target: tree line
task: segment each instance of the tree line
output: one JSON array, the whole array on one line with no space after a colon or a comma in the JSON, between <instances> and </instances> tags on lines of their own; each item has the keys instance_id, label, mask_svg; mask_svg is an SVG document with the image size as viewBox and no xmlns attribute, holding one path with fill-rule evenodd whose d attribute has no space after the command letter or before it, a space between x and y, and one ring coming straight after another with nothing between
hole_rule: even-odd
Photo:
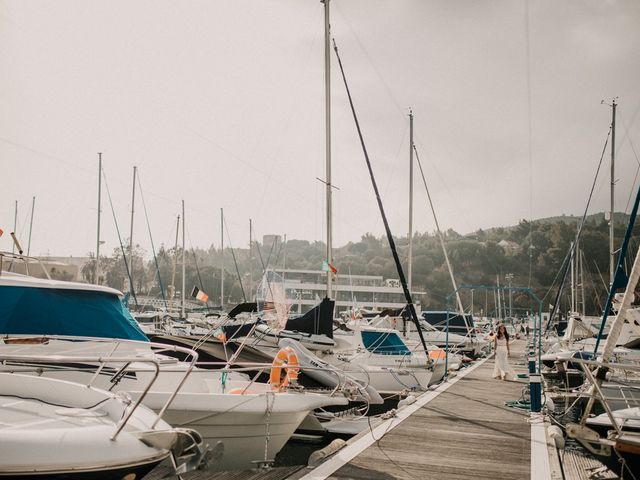
<instances>
[{"instance_id":1,"label":"tree line","mask_svg":"<svg viewBox=\"0 0 640 480\"><path fill-rule=\"evenodd\" d=\"M493 228L462 235L450 229L442 234L458 286L506 286L508 273L512 287L528 288L543 301L544 311L553 302L570 246L575 239L578 217L564 216L533 221L521 220L517 226ZM210 294L210 303L219 304L221 288L221 264L224 260L224 290L226 305L252 299L264 268L320 270L325 256L325 244L318 241L289 240L265 245L256 241L250 248L227 248L222 252L214 247L189 249L185 254L185 282L188 295L194 285ZM584 307L587 314L599 314L606 296L609 280L609 259L608 248L609 224L601 213L588 217L580 239L580 254L575 259L581 263L583 272L575 282L584 288ZM416 233L413 238L412 284L424 308L441 309L451 305L453 289L440 241L435 232ZM182 281L182 251L161 247L155 259L138 245L134 248L131 265L135 293L156 297L178 295ZM333 262L339 274L376 275L388 279L399 278L386 238L367 233L359 240L335 249ZM100 283L125 291L129 290L129 282L121 249L115 249L111 256L100 256ZM475 289L473 312L490 312L496 308L494 291L487 289ZM537 309L527 292L514 290L510 299L513 311ZM396 241L406 274L408 237L398 237ZM94 283L95 256L82 269L83 280ZM626 226L623 215L616 222L616 244L621 242ZM471 288L462 288L460 292L466 309L471 307ZM630 247L631 262L638 247L638 240L635 234ZM563 311L569 310L568 294L561 299Z\"/></svg>"}]
</instances>

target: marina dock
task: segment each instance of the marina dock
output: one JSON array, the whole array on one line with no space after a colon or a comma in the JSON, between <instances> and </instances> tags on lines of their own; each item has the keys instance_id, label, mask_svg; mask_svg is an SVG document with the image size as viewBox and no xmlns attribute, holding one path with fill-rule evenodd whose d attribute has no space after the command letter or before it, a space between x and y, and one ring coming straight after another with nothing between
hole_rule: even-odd
<instances>
[{"instance_id":1,"label":"marina dock","mask_svg":"<svg viewBox=\"0 0 640 480\"><path fill-rule=\"evenodd\" d=\"M305 475L298 473L292 477L306 480L337 479L389 480L482 478L493 479L531 479L531 429L528 412L504 406L505 401L520 399L526 380L504 381L491 378L494 365L493 357L478 363L432 392L426 393L407 409L407 416L399 416L399 422L391 421L374 429L374 436L367 432L352 440L349 446L312 471L306 470ZM521 357L525 342L519 341L514 344L512 355L517 373L524 373L525 369Z\"/></svg>"},{"instance_id":2,"label":"marina dock","mask_svg":"<svg viewBox=\"0 0 640 480\"><path fill-rule=\"evenodd\" d=\"M341 450L316 467L288 467L259 471L216 473L194 472L183 475L184 479L211 480L225 478L240 480L269 480L273 479L310 480L335 479L345 480L440 479L479 478L494 479L531 479L532 430L528 412L505 406L505 402L520 399L528 380L504 381L491 378L494 365L493 358L488 358L460 371L457 376L418 397L416 402L399 411L396 416L355 437ZM525 341L516 341L513 346L511 361L517 373L525 373L526 369L522 357Z\"/></svg>"}]
</instances>

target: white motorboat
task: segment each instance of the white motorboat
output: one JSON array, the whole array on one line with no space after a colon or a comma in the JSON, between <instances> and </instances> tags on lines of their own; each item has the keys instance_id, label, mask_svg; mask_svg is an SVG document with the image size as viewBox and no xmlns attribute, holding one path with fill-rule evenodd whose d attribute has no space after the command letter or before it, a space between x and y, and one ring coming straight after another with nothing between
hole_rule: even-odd
<instances>
[{"instance_id":1,"label":"white motorboat","mask_svg":"<svg viewBox=\"0 0 640 480\"><path fill-rule=\"evenodd\" d=\"M334 339L337 345L334 349L320 352L318 356L322 359L343 370L366 385L371 385L382 394L394 394L402 392L427 390L433 375L433 363L429 357L423 353L411 350L400 336L399 332L389 329L367 326L356 326L351 332L337 331Z\"/></svg>"},{"instance_id":2,"label":"white motorboat","mask_svg":"<svg viewBox=\"0 0 640 480\"><path fill-rule=\"evenodd\" d=\"M433 375L433 363L427 355L410 349L397 331L387 328L379 328L366 325L351 325L353 329L335 331L330 339L334 346L327 345L322 349L314 349L313 353L322 361L331 365L365 387L373 387L378 393L393 394L409 391L427 390ZM292 336L282 334L269 336L259 335L252 335L247 342L251 346L272 355L277 351L284 340L297 340ZM309 369L305 374L326 385L332 386L335 382L335 378ZM309 348L308 342L299 342L303 348Z\"/></svg>"},{"instance_id":3,"label":"white motorboat","mask_svg":"<svg viewBox=\"0 0 640 480\"><path fill-rule=\"evenodd\" d=\"M200 436L192 430L172 428L149 409L132 400L127 394L116 394L87 385L39 376L0 372L0 478L39 479L107 479L140 478L170 456L178 474L198 467L204 453ZM21 357L0 355L0 361L19 361ZM59 358L39 358L39 362L60 361Z\"/></svg>"},{"instance_id":4,"label":"white motorboat","mask_svg":"<svg viewBox=\"0 0 640 480\"><path fill-rule=\"evenodd\" d=\"M156 346L150 344L120 300L120 292L106 287L42 279L2 272L0 276L0 301L7 307L0 312L0 332L3 336L0 352L30 355L59 354L80 356L98 352L104 356L130 354L142 359L157 358L161 366L158 379L144 400L144 404L158 411L177 387L181 387L164 416L171 424L199 429L210 449L211 469L249 468L259 462L272 461L305 416L315 408L349 403L347 399L339 394L332 396L308 393L293 389L275 389L269 385L253 383L245 374L228 371L194 369L182 384L185 373L193 367L189 364L158 354L153 348L180 350L178 347ZM97 374L95 365L75 361L60 368L43 368L26 365L16 365L5 368L39 371L48 376L75 381L86 381L88 377L96 376L95 385L136 395L143 390L142 385L153 373L149 366L139 362L123 363L113 369L102 368ZM73 338L61 338L56 335L69 335ZM104 338L119 339L105 343Z\"/></svg>"}]
</instances>

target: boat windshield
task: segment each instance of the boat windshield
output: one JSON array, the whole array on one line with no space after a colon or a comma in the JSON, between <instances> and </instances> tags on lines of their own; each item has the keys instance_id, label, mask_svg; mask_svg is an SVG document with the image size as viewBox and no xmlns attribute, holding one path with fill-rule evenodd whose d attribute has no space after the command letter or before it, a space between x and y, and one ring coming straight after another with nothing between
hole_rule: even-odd
<instances>
[{"instance_id":1,"label":"boat windshield","mask_svg":"<svg viewBox=\"0 0 640 480\"><path fill-rule=\"evenodd\" d=\"M55 335L108 338L149 341L117 295L101 291L27 287L21 286L3 286L0 290L0 335Z\"/></svg>"},{"instance_id":2,"label":"boat windshield","mask_svg":"<svg viewBox=\"0 0 640 480\"><path fill-rule=\"evenodd\" d=\"M390 331L362 331L361 333L364 346L369 351L373 353L387 355L410 355L411 353L406 345L396 332Z\"/></svg>"}]
</instances>

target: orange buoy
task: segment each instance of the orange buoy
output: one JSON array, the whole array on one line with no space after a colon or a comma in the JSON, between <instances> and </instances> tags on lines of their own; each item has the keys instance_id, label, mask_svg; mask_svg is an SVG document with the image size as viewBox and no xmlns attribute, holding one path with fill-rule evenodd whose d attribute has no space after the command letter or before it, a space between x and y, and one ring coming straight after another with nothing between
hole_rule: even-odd
<instances>
[{"instance_id":1,"label":"orange buoy","mask_svg":"<svg viewBox=\"0 0 640 480\"><path fill-rule=\"evenodd\" d=\"M429 351L429 358L433 360L444 360L446 356L446 352L444 350L440 349L435 349L437 350L433 350Z\"/></svg>"}]
</instances>

